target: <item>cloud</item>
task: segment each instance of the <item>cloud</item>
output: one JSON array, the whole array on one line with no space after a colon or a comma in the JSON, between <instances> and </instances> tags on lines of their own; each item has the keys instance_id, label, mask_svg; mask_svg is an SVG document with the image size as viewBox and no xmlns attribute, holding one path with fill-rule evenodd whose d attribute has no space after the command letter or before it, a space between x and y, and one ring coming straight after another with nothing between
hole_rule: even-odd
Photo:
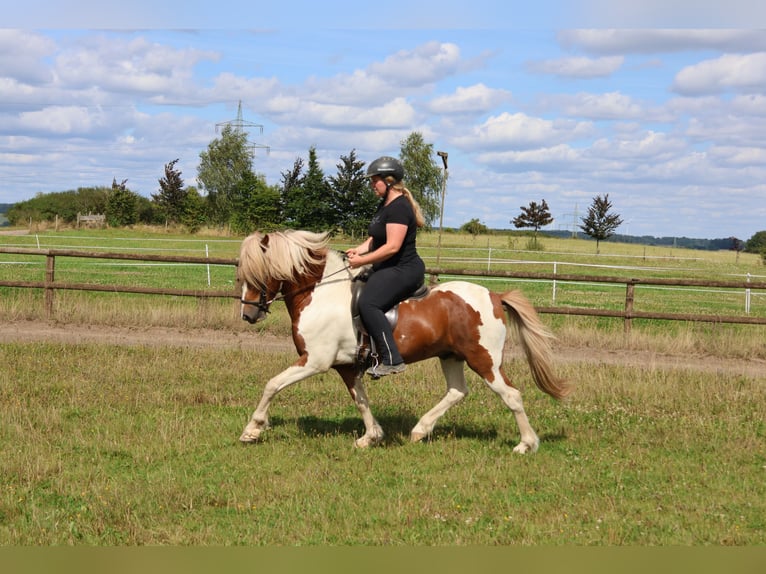
<instances>
[{"instance_id":1,"label":"cloud","mask_svg":"<svg viewBox=\"0 0 766 574\"><path fill-rule=\"evenodd\" d=\"M564 144L554 146L528 150L516 151L511 150L486 152L477 155L477 161L495 169L511 166L515 169L520 167L527 169L540 171L559 170L563 164L574 164L581 156L576 150Z\"/></svg>"},{"instance_id":2,"label":"cloud","mask_svg":"<svg viewBox=\"0 0 766 574\"><path fill-rule=\"evenodd\" d=\"M741 92L755 92L762 93L766 92L766 52L742 55L727 54L718 58L706 60L682 69L675 77L672 89L678 93L686 95L699 95L719 93L730 91Z\"/></svg>"},{"instance_id":3,"label":"cloud","mask_svg":"<svg viewBox=\"0 0 766 574\"><path fill-rule=\"evenodd\" d=\"M511 92L506 90L489 88L483 82L467 87L459 87L451 94L433 98L427 107L432 113L441 114L481 114L511 100Z\"/></svg>"},{"instance_id":4,"label":"cloud","mask_svg":"<svg viewBox=\"0 0 766 574\"><path fill-rule=\"evenodd\" d=\"M515 150L519 150L550 146L583 137L592 132L592 125L588 122L579 122L568 120L548 120L532 117L522 113L505 113L492 117L480 125L474 127L468 135L455 137L451 140L453 144L465 150L475 150L500 147Z\"/></svg>"},{"instance_id":5,"label":"cloud","mask_svg":"<svg viewBox=\"0 0 766 574\"><path fill-rule=\"evenodd\" d=\"M371 64L368 69L370 75L377 76L385 81L397 86L406 87L417 87L427 84L431 84L454 74L464 68L464 63L461 58L459 46L452 43L441 43L433 41L417 47L413 50L402 50L388 57L384 61Z\"/></svg>"},{"instance_id":6,"label":"cloud","mask_svg":"<svg viewBox=\"0 0 766 574\"><path fill-rule=\"evenodd\" d=\"M568 30L560 31L556 38L563 47L571 49L578 49L590 54L608 55L629 54L650 54L689 51L710 50L725 52L750 52L766 50L766 30L718 29L602 29Z\"/></svg>"},{"instance_id":7,"label":"cloud","mask_svg":"<svg viewBox=\"0 0 766 574\"><path fill-rule=\"evenodd\" d=\"M38 34L15 30L0 29L0 79L14 79L17 83L35 85L49 82L52 77L51 71L42 59L53 53L55 49L54 41Z\"/></svg>"},{"instance_id":8,"label":"cloud","mask_svg":"<svg viewBox=\"0 0 766 574\"><path fill-rule=\"evenodd\" d=\"M623 56L600 57L602 58L573 57L529 62L527 66L532 73L548 74L569 78L593 78L610 76L622 66L624 60Z\"/></svg>"},{"instance_id":9,"label":"cloud","mask_svg":"<svg viewBox=\"0 0 766 574\"><path fill-rule=\"evenodd\" d=\"M396 97L427 93L440 81L464 71L480 66L485 56L470 60L462 59L459 47L455 44L431 41L409 50L401 50L387 57L382 61L372 62L367 68L329 77L312 77L307 79L301 91L308 98L315 101L329 103L340 103L352 105L380 105Z\"/></svg>"},{"instance_id":10,"label":"cloud","mask_svg":"<svg viewBox=\"0 0 766 574\"><path fill-rule=\"evenodd\" d=\"M118 37L90 36L80 41L64 47L55 57L55 74L58 81L71 89L81 89L91 86L97 86L103 91L122 95L134 93L141 94L174 94L179 100L194 87L192 81L194 67L202 61L209 60L214 61L220 56L214 52L192 49L176 49L170 46L151 42L141 37L131 39Z\"/></svg>"},{"instance_id":11,"label":"cloud","mask_svg":"<svg viewBox=\"0 0 766 574\"><path fill-rule=\"evenodd\" d=\"M327 128L347 130L359 128L404 128L412 125L415 121L415 112L411 105L403 98L397 98L380 106L363 108L350 106L326 104L300 99L290 99L292 105L285 106L282 113L284 120L292 124L308 125L320 128Z\"/></svg>"}]
</instances>

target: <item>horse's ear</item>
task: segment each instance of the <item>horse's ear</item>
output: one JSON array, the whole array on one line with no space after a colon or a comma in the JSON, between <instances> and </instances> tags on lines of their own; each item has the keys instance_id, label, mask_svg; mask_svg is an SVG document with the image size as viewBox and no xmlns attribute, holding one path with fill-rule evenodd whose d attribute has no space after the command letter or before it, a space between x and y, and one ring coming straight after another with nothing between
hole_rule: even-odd
<instances>
[{"instance_id":1,"label":"horse's ear","mask_svg":"<svg viewBox=\"0 0 766 574\"><path fill-rule=\"evenodd\" d=\"M261 246L264 251L268 248L269 240L269 234L267 234L261 239L260 244Z\"/></svg>"}]
</instances>

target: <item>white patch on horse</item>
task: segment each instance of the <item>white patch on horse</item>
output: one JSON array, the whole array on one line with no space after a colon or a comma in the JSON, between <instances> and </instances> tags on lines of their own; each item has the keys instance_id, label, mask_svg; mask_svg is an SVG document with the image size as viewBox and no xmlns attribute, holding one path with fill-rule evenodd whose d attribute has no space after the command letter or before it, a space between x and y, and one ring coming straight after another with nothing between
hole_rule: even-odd
<instances>
[{"instance_id":1,"label":"white patch on horse","mask_svg":"<svg viewBox=\"0 0 766 574\"><path fill-rule=\"evenodd\" d=\"M342 262L336 254L332 253L328 256L322 280L315 285L309 305L303 309L297 327L305 342L309 363L324 370L328 369L334 364L349 364L354 362L357 344L350 311L351 297L351 279Z\"/></svg>"}]
</instances>

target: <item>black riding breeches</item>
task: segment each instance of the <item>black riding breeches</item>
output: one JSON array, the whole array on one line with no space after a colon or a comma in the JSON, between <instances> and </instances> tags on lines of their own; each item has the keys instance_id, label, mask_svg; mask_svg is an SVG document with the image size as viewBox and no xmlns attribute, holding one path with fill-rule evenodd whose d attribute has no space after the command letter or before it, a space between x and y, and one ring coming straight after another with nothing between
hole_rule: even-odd
<instances>
[{"instance_id":1,"label":"black riding breeches","mask_svg":"<svg viewBox=\"0 0 766 574\"><path fill-rule=\"evenodd\" d=\"M424 282L425 266L421 260L405 267L393 267L380 269L372 273L368 279L358 302L360 315L368 332L375 342L382 364L400 364L403 360L393 338L392 330L384 313L414 292Z\"/></svg>"}]
</instances>

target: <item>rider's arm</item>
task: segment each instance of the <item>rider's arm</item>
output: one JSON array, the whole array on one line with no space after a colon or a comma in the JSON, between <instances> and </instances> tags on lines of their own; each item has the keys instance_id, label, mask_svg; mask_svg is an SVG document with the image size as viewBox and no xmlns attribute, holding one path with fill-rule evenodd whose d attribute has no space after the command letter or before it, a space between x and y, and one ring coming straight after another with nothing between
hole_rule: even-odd
<instances>
[{"instance_id":1,"label":"rider's arm","mask_svg":"<svg viewBox=\"0 0 766 574\"><path fill-rule=\"evenodd\" d=\"M355 267L378 262L383 261L398 253L401 248L407 233L407 226L403 224L389 223L386 226L386 243L374 251L370 252L366 252L359 250L354 254L349 253L349 262ZM370 239L365 243L369 244Z\"/></svg>"}]
</instances>

